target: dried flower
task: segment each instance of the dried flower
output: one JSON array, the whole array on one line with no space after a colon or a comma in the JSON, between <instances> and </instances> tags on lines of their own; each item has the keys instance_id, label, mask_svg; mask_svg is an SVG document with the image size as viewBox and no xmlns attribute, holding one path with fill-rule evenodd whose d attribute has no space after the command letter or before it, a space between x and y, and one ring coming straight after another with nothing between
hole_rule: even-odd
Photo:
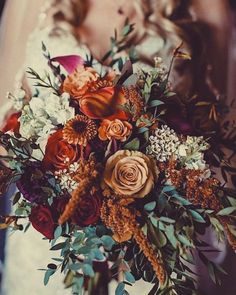
<instances>
[{"instance_id":1,"label":"dried flower","mask_svg":"<svg viewBox=\"0 0 236 295\"><path fill-rule=\"evenodd\" d=\"M150 192L154 185L154 182L157 177L159 173L155 164L149 157L140 152L136 151L120 150L108 159L106 165L104 173L104 180L106 184L110 187L118 194L122 195L135 197L140 198L144 197Z\"/></svg>"},{"instance_id":2,"label":"dried flower","mask_svg":"<svg viewBox=\"0 0 236 295\"><path fill-rule=\"evenodd\" d=\"M77 115L77 116L67 122L63 130L63 138L70 144L80 145L85 146L89 143L88 142L95 138L97 134L97 129L96 125L93 120L92 120L85 116L81 115Z\"/></svg>"},{"instance_id":3,"label":"dried flower","mask_svg":"<svg viewBox=\"0 0 236 295\"><path fill-rule=\"evenodd\" d=\"M124 87L123 89L125 96L126 99L130 106L132 114L132 120L135 121L140 117L144 106L142 98L136 88L137 87L131 86L129 87Z\"/></svg>"},{"instance_id":4,"label":"dried flower","mask_svg":"<svg viewBox=\"0 0 236 295\"><path fill-rule=\"evenodd\" d=\"M101 209L101 217L106 226L110 228L113 232L113 237L117 242L121 243L125 241L129 240L133 237L151 264L161 285L165 283L166 276L166 272L160 254L155 251L152 246L147 239L137 222L136 217L138 214L138 212L133 212L126 206L130 203L130 199L127 199L124 203L123 199L115 198L111 199L107 198L109 199L104 199L102 208Z\"/></svg>"},{"instance_id":5,"label":"dried flower","mask_svg":"<svg viewBox=\"0 0 236 295\"><path fill-rule=\"evenodd\" d=\"M78 185L76 189L72 192L71 197L68 204L67 204L65 209L59 219L59 224L63 224L64 223L71 217L72 217L76 210L79 203L83 197L84 196L89 194L93 194L96 190L96 186L98 181L99 181L100 173L99 168L94 158L90 157L91 158L87 161L81 162L81 164L78 169L77 172L76 176L74 176L74 180L77 181Z\"/></svg>"},{"instance_id":6,"label":"dried flower","mask_svg":"<svg viewBox=\"0 0 236 295\"><path fill-rule=\"evenodd\" d=\"M99 129L98 130L98 134L100 139L103 141L114 139L119 140L122 142L126 141L129 136L130 136L132 128L132 125L126 121L122 121L118 119L111 121L107 119L103 120Z\"/></svg>"}]
</instances>

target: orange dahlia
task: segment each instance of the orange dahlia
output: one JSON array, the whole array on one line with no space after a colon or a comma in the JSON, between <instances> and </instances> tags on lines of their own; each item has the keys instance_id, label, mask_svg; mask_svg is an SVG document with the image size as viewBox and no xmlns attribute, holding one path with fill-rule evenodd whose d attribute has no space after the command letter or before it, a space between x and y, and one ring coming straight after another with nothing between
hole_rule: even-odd
<instances>
[{"instance_id":1,"label":"orange dahlia","mask_svg":"<svg viewBox=\"0 0 236 295\"><path fill-rule=\"evenodd\" d=\"M77 116L67 122L63 130L63 138L70 144L78 144L82 146L87 146L88 142L95 138L97 134L97 127L94 121L83 115L77 115Z\"/></svg>"}]
</instances>

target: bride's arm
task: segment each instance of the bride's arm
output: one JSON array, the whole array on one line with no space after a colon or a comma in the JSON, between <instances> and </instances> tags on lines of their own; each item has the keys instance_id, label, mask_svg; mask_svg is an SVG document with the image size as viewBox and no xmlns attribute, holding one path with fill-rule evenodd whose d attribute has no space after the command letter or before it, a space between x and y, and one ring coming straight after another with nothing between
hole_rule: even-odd
<instances>
[{"instance_id":1,"label":"bride's arm","mask_svg":"<svg viewBox=\"0 0 236 295\"><path fill-rule=\"evenodd\" d=\"M46 0L39 0L35 1L27 0L9 0L6 2L6 6L4 10L3 17L1 25L0 38L0 71L1 75L0 84L0 109L4 110L3 109L4 104L7 102L6 97L7 91L13 91L14 89L15 79L16 75L20 70L24 63L26 46L27 40L29 35L37 24L39 12L45 1Z\"/></svg>"}]
</instances>

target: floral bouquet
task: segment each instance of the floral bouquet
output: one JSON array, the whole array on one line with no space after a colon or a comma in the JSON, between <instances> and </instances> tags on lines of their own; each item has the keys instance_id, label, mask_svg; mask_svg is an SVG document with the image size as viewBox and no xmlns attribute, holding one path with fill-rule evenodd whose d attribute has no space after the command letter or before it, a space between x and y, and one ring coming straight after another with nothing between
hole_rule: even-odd
<instances>
[{"instance_id":1,"label":"floral bouquet","mask_svg":"<svg viewBox=\"0 0 236 295\"><path fill-rule=\"evenodd\" d=\"M210 165L210 139L198 136L189 122L180 114L175 118L167 114L173 107L173 101L177 101L168 81L170 70L166 70L158 57L155 62L155 68L143 69L134 74L131 62L126 61L120 74L104 67L98 71L89 61L85 61L77 56L65 56L51 59L43 45L43 49L49 61L49 72L43 78L31 68L28 73L36 82L35 94L30 99L21 91L17 98L12 96L18 112L10 116L0 135L0 143L8 153L2 157L1 172L1 193L5 192L10 184L15 184L18 190L13 198L14 215L2 217L1 229L9 227L15 230L27 230L30 224L50 242L52 251L60 251L61 258L53 258L53 263L49 263L45 271L44 284L58 269L65 273L65 287L72 287L74 294L84 294L83 290L88 290L89 294L107 294L107 283L113 278L117 279L116 295L128 294L125 288L141 278L153 284L150 294L195 294L194 258L198 255L208 268L214 281L219 281L218 273L225 271L208 259L206 253L211 250L202 238L206 228L210 226L214 229L219 240L223 240L225 236L236 251L236 229L234 225L236 208L235 191L226 187L216 179ZM176 50L173 58L184 56L180 51ZM62 72L62 65L66 71Z\"/></svg>"}]
</instances>

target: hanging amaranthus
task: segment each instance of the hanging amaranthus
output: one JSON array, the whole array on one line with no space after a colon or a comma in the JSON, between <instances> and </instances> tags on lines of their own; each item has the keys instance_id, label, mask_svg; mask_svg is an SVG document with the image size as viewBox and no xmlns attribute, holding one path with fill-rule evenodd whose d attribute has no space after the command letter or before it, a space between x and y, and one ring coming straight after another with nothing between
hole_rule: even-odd
<instances>
[{"instance_id":1,"label":"hanging amaranthus","mask_svg":"<svg viewBox=\"0 0 236 295\"><path fill-rule=\"evenodd\" d=\"M96 190L96 185L100 175L98 166L94 157L89 157L91 158L87 161L82 161L74 177L74 180L78 182L78 186L72 193L70 200L66 206L66 207L63 213L60 217L58 222L61 224L65 223L73 214L77 208L78 205L81 198L87 194L92 193Z\"/></svg>"},{"instance_id":2,"label":"hanging amaranthus","mask_svg":"<svg viewBox=\"0 0 236 295\"><path fill-rule=\"evenodd\" d=\"M162 259L156 252L148 241L142 230L137 222L136 217L139 212L133 212L126 206L133 200L131 199L108 198L103 200L103 205L101 211L101 217L103 221L107 227L111 228L114 234L113 237L116 241L120 243L128 240L133 237L151 264L161 285L165 284L166 277L166 273Z\"/></svg>"}]
</instances>

